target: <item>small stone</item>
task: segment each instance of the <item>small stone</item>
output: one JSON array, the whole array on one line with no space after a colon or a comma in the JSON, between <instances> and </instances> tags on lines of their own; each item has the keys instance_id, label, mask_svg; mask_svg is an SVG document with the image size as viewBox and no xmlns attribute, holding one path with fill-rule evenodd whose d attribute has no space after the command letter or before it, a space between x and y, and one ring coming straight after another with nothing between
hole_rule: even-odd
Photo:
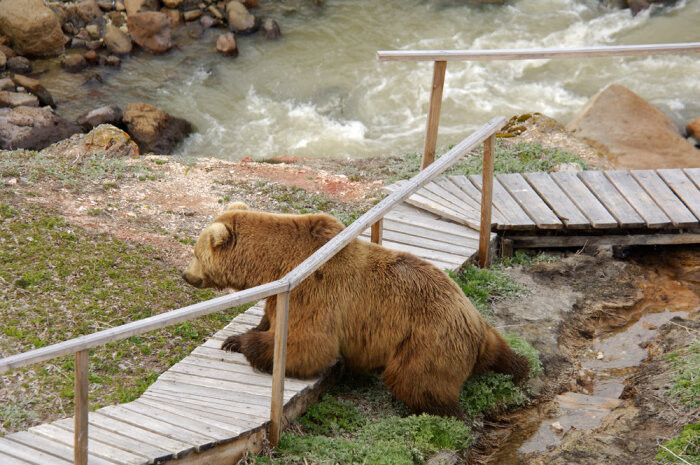
<instances>
[{"instance_id":1,"label":"small stone","mask_svg":"<svg viewBox=\"0 0 700 465\"><path fill-rule=\"evenodd\" d=\"M115 6L114 4L114 0L97 0L97 3L100 9L106 12L108 12L113 10Z\"/></svg>"},{"instance_id":2,"label":"small stone","mask_svg":"<svg viewBox=\"0 0 700 465\"><path fill-rule=\"evenodd\" d=\"M51 94L46 88L42 86L38 80L20 74L16 74L12 77L15 85L23 87L36 96L42 106L50 106L55 108L56 106Z\"/></svg>"},{"instance_id":3,"label":"small stone","mask_svg":"<svg viewBox=\"0 0 700 465\"><path fill-rule=\"evenodd\" d=\"M202 15L202 11L200 10L188 10L190 11L185 11L183 15L185 21L192 21L197 19Z\"/></svg>"},{"instance_id":4,"label":"small stone","mask_svg":"<svg viewBox=\"0 0 700 465\"><path fill-rule=\"evenodd\" d=\"M554 166L552 169L553 172L575 172L582 171L581 167L578 163L570 162L563 162L565 163L560 163Z\"/></svg>"},{"instance_id":5,"label":"small stone","mask_svg":"<svg viewBox=\"0 0 700 465\"><path fill-rule=\"evenodd\" d=\"M73 38L70 43L70 48L87 48L87 43L85 40L77 38Z\"/></svg>"},{"instance_id":6,"label":"small stone","mask_svg":"<svg viewBox=\"0 0 700 465\"><path fill-rule=\"evenodd\" d=\"M692 136L699 140L700 140L700 117L699 117L686 124L686 130L689 136Z\"/></svg>"},{"instance_id":7,"label":"small stone","mask_svg":"<svg viewBox=\"0 0 700 465\"><path fill-rule=\"evenodd\" d=\"M94 127L104 124L112 124L117 126L121 124L123 113L121 109L118 105L110 105L108 106L102 107L89 111L78 118L77 123L86 131L87 131Z\"/></svg>"},{"instance_id":8,"label":"small stone","mask_svg":"<svg viewBox=\"0 0 700 465\"><path fill-rule=\"evenodd\" d=\"M121 64L121 60L118 56L112 55L111 55L107 57L106 61L106 65L111 67L118 68L119 68Z\"/></svg>"},{"instance_id":9,"label":"small stone","mask_svg":"<svg viewBox=\"0 0 700 465\"><path fill-rule=\"evenodd\" d=\"M8 59L14 57L18 56L16 52L11 48L4 44L3 44L1 45L0 46L0 50Z\"/></svg>"},{"instance_id":10,"label":"small stone","mask_svg":"<svg viewBox=\"0 0 700 465\"><path fill-rule=\"evenodd\" d=\"M0 91L9 90L13 90L15 89L15 85L12 79L8 78L3 78L1 79L0 80Z\"/></svg>"},{"instance_id":11,"label":"small stone","mask_svg":"<svg viewBox=\"0 0 700 465\"><path fill-rule=\"evenodd\" d=\"M204 28L202 27L200 23L190 23L191 26L189 26L187 33L190 38L195 39L199 39L203 36L204 32Z\"/></svg>"},{"instance_id":12,"label":"small stone","mask_svg":"<svg viewBox=\"0 0 700 465\"><path fill-rule=\"evenodd\" d=\"M126 8L123 1L121 0L116 0L115 4L115 8L116 10L121 12L126 10Z\"/></svg>"},{"instance_id":13,"label":"small stone","mask_svg":"<svg viewBox=\"0 0 700 465\"><path fill-rule=\"evenodd\" d=\"M198 6L199 9L203 10L207 8L207 4L205 3L199 3Z\"/></svg>"},{"instance_id":14,"label":"small stone","mask_svg":"<svg viewBox=\"0 0 700 465\"><path fill-rule=\"evenodd\" d=\"M0 91L0 107L10 107L12 108L21 106L30 107L39 107L39 99L34 95L26 93L13 92L5 91Z\"/></svg>"},{"instance_id":15,"label":"small stone","mask_svg":"<svg viewBox=\"0 0 700 465\"><path fill-rule=\"evenodd\" d=\"M626 447L629 452L636 452L638 448L638 444L636 442L632 441L628 441L626 444Z\"/></svg>"},{"instance_id":16,"label":"small stone","mask_svg":"<svg viewBox=\"0 0 700 465\"><path fill-rule=\"evenodd\" d=\"M215 18L221 21L223 21L224 17L224 15L220 12L216 6L212 5L210 5L207 9L212 15Z\"/></svg>"},{"instance_id":17,"label":"small stone","mask_svg":"<svg viewBox=\"0 0 700 465\"><path fill-rule=\"evenodd\" d=\"M27 58L19 56L8 58L7 63L7 67L10 71L21 74L30 74L32 71L32 63Z\"/></svg>"},{"instance_id":18,"label":"small stone","mask_svg":"<svg viewBox=\"0 0 700 465\"><path fill-rule=\"evenodd\" d=\"M88 65L96 65L98 62L98 55L96 51L94 50L89 50L84 56L85 59Z\"/></svg>"},{"instance_id":19,"label":"small stone","mask_svg":"<svg viewBox=\"0 0 700 465\"><path fill-rule=\"evenodd\" d=\"M550 425L550 427L551 429L560 434L565 430L559 422L555 422Z\"/></svg>"},{"instance_id":20,"label":"small stone","mask_svg":"<svg viewBox=\"0 0 700 465\"><path fill-rule=\"evenodd\" d=\"M125 55L130 53L132 49L132 42L128 35L121 31L119 28L112 24L106 26L104 36L104 42L105 46L112 54Z\"/></svg>"},{"instance_id":21,"label":"small stone","mask_svg":"<svg viewBox=\"0 0 700 465\"><path fill-rule=\"evenodd\" d=\"M210 28L214 26L218 23L216 19L213 18L209 15L203 15L200 19L200 24L205 28Z\"/></svg>"},{"instance_id":22,"label":"small stone","mask_svg":"<svg viewBox=\"0 0 700 465\"><path fill-rule=\"evenodd\" d=\"M255 31L257 25L255 16L251 15L243 4L234 0L227 3L226 6L226 14L230 29L235 32L244 33L250 33Z\"/></svg>"},{"instance_id":23,"label":"small stone","mask_svg":"<svg viewBox=\"0 0 700 465\"><path fill-rule=\"evenodd\" d=\"M5 67L7 63L7 58L4 53L3 54L0 50L0 69Z\"/></svg>"},{"instance_id":24,"label":"small stone","mask_svg":"<svg viewBox=\"0 0 700 465\"><path fill-rule=\"evenodd\" d=\"M225 56L230 56L235 57L239 54L236 42L235 35L230 32L220 35L216 42L216 50L220 53Z\"/></svg>"},{"instance_id":25,"label":"small stone","mask_svg":"<svg viewBox=\"0 0 700 465\"><path fill-rule=\"evenodd\" d=\"M89 36L93 39L99 39L100 35L100 31L98 26L94 24L89 24L91 25L87 25L85 29Z\"/></svg>"},{"instance_id":26,"label":"small stone","mask_svg":"<svg viewBox=\"0 0 700 465\"><path fill-rule=\"evenodd\" d=\"M275 20L271 19L266 19L263 25L263 29L264 35L266 39L275 40L280 38L281 32L278 24Z\"/></svg>"},{"instance_id":27,"label":"small stone","mask_svg":"<svg viewBox=\"0 0 700 465\"><path fill-rule=\"evenodd\" d=\"M602 360L604 359L604 355L602 351L599 351L596 356L597 361L598 360Z\"/></svg>"},{"instance_id":28,"label":"small stone","mask_svg":"<svg viewBox=\"0 0 700 465\"><path fill-rule=\"evenodd\" d=\"M77 73L83 70L87 67L87 63L83 55L77 54L68 56L64 59L62 63L62 67L68 72Z\"/></svg>"},{"instance_id":29,"label":"small stone","mask_svg":"<svg viewBox=\"0 0 700 465\"><path fill-rule=\"evenodd\" d=\"M71 23L67 22L62 25L62 29L65 34L69 36L73 36L74 35L76 30L74 25Z\"/></svg>"},{"instance_id":30,"label":"small stone","mask_svg":"<svg viewBox=\"0 0 700 465\"><path fill-rule=\"evenodd\" d=\"M112 25L117 27L117 28L125 24L126 24L126 17L125 19L123 12L113 11L107 15Z\"/></svg>"},{"instance_id":31,"label":"small stone","mask_svg":"<svg viewBox=\"0 0 700 465\"><path fill-rule=\"evenodd\" d=\"M157 54L161 54L166 52L172 48L171 28L172 24L168 16L163 13L154 11L148 11L129 15L128 20L128 28L133 42L151 53Z\"/></svg>"},{"instance_id":32,"label":"small stone","mask_svg":"<svg viewBox=\"0 0 700 465\"><path fill-rule=\"evenodd\" d=\"M86 42L86 47L90 50L96 50L101 47L102 47L103 43L101 40L92 40Z\"/></svg>"},{"instance_id":33,"label":"small stone","mask_svg":"<svg viewBox=\"0 0 700 465\"><path fill-rule=\"evenodd\" d=\"M181 23L182 19L182 15L180 11L177 9L163 8L162 7L160 11L168 16L173 26L177 26Z\"/></svg>"},{"instance_id":34,"label":"small stone","mask_svg":"<svg viewBox=\"0 0 700 465\"><path fill-rule=\"evenodd\" d=\"M178 6L182 3L182 0L163 0L163 3L166 7L174 9L179 7Z\"/></svg>"}]
</instances>

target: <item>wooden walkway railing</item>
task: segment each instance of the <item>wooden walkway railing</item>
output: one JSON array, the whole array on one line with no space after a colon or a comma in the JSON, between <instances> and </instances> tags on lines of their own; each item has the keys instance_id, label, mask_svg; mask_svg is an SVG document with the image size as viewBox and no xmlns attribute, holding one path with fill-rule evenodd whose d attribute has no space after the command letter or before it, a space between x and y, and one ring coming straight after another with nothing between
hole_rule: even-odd
<instances>
[{"instance_id":1,"label":"wooden walkway railing","mask_svg":"<svg viewBox=\"0 0 700 465\"><path fill-rule=\"evenodd\" d=\"M433 162L435 153L444 83L447 61L482 61L580 58L607 57L640 56L650 55L700 53L700 42L688 43L654 44L587 47L562 49L552 48L525 49L475 50L435 50L377 51L377 57L379 61L434 61L434 69L422 162L423 168Z\"/></svg>"},{"instance_id":2,"label":"wooden walkway railing","mask_svg":"<svg viewBox=\"0 0 700 465\"><path fill-rule=\"evenodd\" d=\"M88 458L88 349L169 326L235 306L259 300L273 295L277 295L277 316L275 324L275 343L269 440L274 446L278 443L282 427L284 382L289 295L292 290L370 226L378 233L374 240L379 242L381 235L381 219L395 207L481 144L485 140L492 141L485 146L492 147L494 134L505 124L505 118L497 116L454 147L428 168L423 170L403 186L385 198L280 280L206 301L120 326L31 351L0 359L0 375L10 370L70 354L75 354L75 411L74 464L86 465ZM486 149L485 158L493 158L493 153Z\"/></svg>"}]
</instances>

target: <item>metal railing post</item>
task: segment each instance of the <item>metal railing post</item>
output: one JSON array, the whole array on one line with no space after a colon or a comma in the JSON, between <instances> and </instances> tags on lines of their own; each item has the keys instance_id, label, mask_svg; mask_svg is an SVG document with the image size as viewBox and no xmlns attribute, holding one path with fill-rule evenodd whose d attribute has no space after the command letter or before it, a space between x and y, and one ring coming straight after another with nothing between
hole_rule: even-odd
<instances>
[{"instance_id":1,"label":"metal railing post","mask_svg":"<svg viewBox=\"0 0 700 465\"><path fill-rule=\"evenodd\" d=\"M89 350L82 350L75 353L75 375L74 396L75 412L74 435L74 465L87 465L88 461L88 392L89 386L88 382L89 358Z\"/></svg>"},{"instance_id":2,"label":"metal railing post","mask_svg":"<svg viewBox=\"0 0 700 465\"><path fill-rule=\"evenodd\" d=\"M447 61L435 61L428 116L426 128L426 133L425 142L421 166L421 170L433 163L435 156L436 145L444 83Z\"/></svg>"},{"instance_id":3,"label":"metal railing post","mask_svg":"<svg viewBox=\"0 0 700 465\"><path fill-rule=\"evenodd\" d=\"M286 363L287 333L287 328L289 309L290 290L276 295L276 300L275 335L271 405L271 423L270 428L269 441L272 446L277 446L283 426L283 416L284 402L283 398Z\"/></svg>"},{"instance_id":4,"label":"metal railing post","mask_svg":"<svg viewBox=\"0 0 700 465\"><path fill-rule=\"evenodd\" d=\"M480 228L478 260L479 260L479 267L484 268L490 266L490 241L491 229L492 207L492 201L494 169L494 148L495 136L493 135L484 140L484 149L482 179Z\"/></svg>"}]
</instances>

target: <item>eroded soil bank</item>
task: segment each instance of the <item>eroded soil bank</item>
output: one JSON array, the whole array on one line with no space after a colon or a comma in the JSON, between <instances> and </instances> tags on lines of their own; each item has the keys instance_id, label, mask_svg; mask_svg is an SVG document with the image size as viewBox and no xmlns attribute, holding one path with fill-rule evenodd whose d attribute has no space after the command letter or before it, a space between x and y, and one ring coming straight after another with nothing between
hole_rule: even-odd
<instances>
[{"instance_id":1,"label":"eroded soil bank","mask_svg":"<svg viewBox=\"0 0 700 465\"><path fill-rule=\"evenodd\" d=\"M509 274L528 289L529 295L514 302L502 302L493 310L495 326L522 335L540 351L545 373L531 385L539 399L528 408L494 417L471 456L475 463L511 464L545 464L652 463L661 443L676 434L686 424L697 422L700 412L689 407L674 393L674 379L678 374L673 362L676 357L687 357L687 348L698 341L700 333L700 247L683 247L628 249L614 256L610 249L584 251L552 263L508 270Z\"/></svg>"}]
</instances>

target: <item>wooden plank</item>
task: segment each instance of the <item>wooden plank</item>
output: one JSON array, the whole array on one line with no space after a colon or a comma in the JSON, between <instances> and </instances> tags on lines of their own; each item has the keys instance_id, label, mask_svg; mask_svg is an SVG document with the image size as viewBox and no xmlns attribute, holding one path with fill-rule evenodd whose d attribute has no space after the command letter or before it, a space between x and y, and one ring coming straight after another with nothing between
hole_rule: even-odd
<instances>
[{"instance_id":1,"label":"wooden plank","mask_svg":"<svg viewBox=\"0 0 700 465\"><path fill-rule=\"evenodd\" d=\"M467 177L463 175L446 176L446 179L450 182L463 193L473 200L480 208L481 200L481 193L479 189L467 179ZM504 223L505 219L504 215L492 204L492 226Z\"/></svg>"},{"instance_id":2,"label":"wooden plank","mask_svg":"<svg viewBox=\"0 0 700 465\"><path fill-rule=\"evenodd\" d=\"M440 219L435 215L404 203L397 206L384 218L399 223L415 225L433 231L443 231L447 233L474 239L478 241L479 235L478 231L462 225Z\"/></svg>"},{"instance_id":3,"label":"wooden plank","mask_svg":"<svg viewBox=\"0 0 700 465\"><path fill-rule=\"evenodd\" d=\"M4 465L33 465L29 462L27 462L6 454L1 450L0 451L0 463Z\"/></svg>"},{"instance_id":4,"label":"wooden plank","mask_svg":"<svg viewBox=\"0 0 700 465\"><path fill-rule=\"evenodd\" d=\"M442 176L435 179L432 184L439 186L442 189L449 194L453 202L467 208L471 211L479 212L481 207L480 202L475 200L446 177Z\"/></svg>"},{"instance_id":5,"label":"wooden plank","mask_svg":"<svg viewBox=\"0 0 700 465\"><path fill-rule=\"evenodd\" d=\"M10 435L6 437L7 439L48 454L71 463L74 461L74 450L73 446L58 442L36 434L30 431L21 431ZM112 465L115 463L92 455L88 455L88 465ZM1 455L0 457L0 464L5 464ZM67 420L72 422L72 419Z\"/></svg>"},{"instance_id":6,"label":"wooden plank","mask_svg":"<svg viewBox=\"0 0 700 465\"><path fill-rule=\"evenodd\" d=\"M380 245L382 244L383 230L383 218L371 225L371 242Z\"/></svg>"},{"instance_id":7,"label":"wooden plank","mask_svg":"<svg viewBox=\"0 0 700 465\"><path fill-rule=\"evenodd\" d=\"M437 179L423 187L418 193L425 196L428 196L445 207L447 209L451 210L464 217L474 219L478 217L479 208L477 207L472 208L461 201L460 197L456 197L450 192L437 183L439 177Z\"/></svg>"},{"instance_id":8,"label":"wooden plank","mask_svg":"<svg viewBox=\"0 0 700 465\"><path fill-rule=\"evenodd\" d=\"M145 392L140 399L148 399L158 401L164 404L180 407L187 410L191 410L208 414L227 417L230 422L251 428L266 424L269 420L269 415L262 416L261 414L241 413L233 409L231 404L223 401L216 402L211 399L199 399L177 395L171 395L160 392Z\"/></svg>"},{"instance_id":9,"label":"wooden plank","mask_svg":"<svg viewBox=\"0 0 700 465\"><path fill-rule=\"evenodd\" d=\"M234 324L243 324L251 326L257 326L260 322L261 317L255 315L243 313L237 316L233 321Z\"/></svg>"},{"instance_id":10,"label":"wooden plank","mask_svg":"<svg viewBox=\"0 0 700 465\"><path fill-rule=\"evenodd\" d=\"M494 152L495 136L492 136L484 141L483 168L480 211L480 236L478 253L479 267L484 268L490 266L491 259L490 250L490 235L492 220L494 173L495 156Z\"/></svg>"},{"instance_id":11,"label":"wooden plank","mask_svg":"<svg viewBox=\"0 0 700 465\"><path fill-rule=\"evenodd\" d=\"M254 386L233 382L195 377L178 373L165 372L156 383L160 386L160 380L164 383L169 382L175 385L180 383L192 386L197 386L206 389L228 392L236 395L238 401L252 403L258 405L268 405L272 390L261 386ZM295 394L290 391L288 397L290 398Z\"/></svg>"},{"instance_id":12,"label":"wooden plank","mask_svg":"<svg viewBox=\"0 0 700 465\"><path fill-rule=\"evenodd\" d=\"M452 254L452 255L469 256L476 252L476 247L462 246L457 244L434 240L429 238L412 235L394 231L385 231L385 240L395 243L401 243L418 247L428 250Z\"/></svg>"},{"instance_id":13,"label":"wooden plank","mask_svg":"<svg viewBox=\"0 0 700 465\"><path fill-rule=\"evenodd\" d=\"M379 61L480 61L503 60L548 59L581 58L623 56L638 56L668 54L695 53L700 52L700 42L684 43L627 45L557 48L496 49L490 50L421 50L377 51L377 57Z\"/></svg>"},{"instance_id":14,"label":"wooden plank","mask_svg":"<svg viewBox=\"0 0 700 465\"><path fill-rule=\"evenodd\" d=\"M256 393L271 392L272 380L272 376L252 375L247 375L240 373L225 371L199 365L184 364L180 362L169 369L168 372L184 374L192 377L196 377L233 383L236 385L249 385L251 392ZM304 384L295 383L294 386L288 386L289 392L300 392L309 387Z\"/></svg>"},{"instance_id":15,"label":"wooden plank","mask_svg":"<svg viewBox=\"0 0 700 465\"><path fill-rule=\"evenodd\" d=\"M681 228L685 228L698 226L698 221L694 215L690 212L683 203L660 177L657 173L652 170L631 170L630 173L647 193L667 216L675 227Z\"/></svg>"},{"instance_id":16,"label":"wooden plank","mask_svg":"<svg viewBox=\"0 0 700 465\"><path fill-rule=\"evenodd\" d=\"M215 360L225 361L231 363L235 363L243 365L250 366L248 362L243 354L232 352L223 351L220 347L210 347L202 345L194 349L190 355L190 356L195 355L208 358Z\"/></svg>"},{"instance_id":17,"label":"wooden plank","mask_svg":"<svg viewBox=\"0 0 700 465\"><path fill-rule=\"evenodd\" d=\"M74 402L75 407L74 418L74 461L75 465L87 465L88 461L88 394L89 386L88 382L89 350L82 350L75 353Z\"/></svg>"},{"instance_id":18,"label":"wooden plank","mask_svg":"<svg viewBox=\"0 0 700 465\"><path fill-rule=\"evenodd\" d=\"M518 203L521 207L535 223L539 229L562 229L563 225L557 216L519 173L498 175L498 179L504 187Z\"/></svg>"},{"instance_id":19,"label":"wooden plank","mask_svg":"<svg viewBox=\"0 0 700 465\"><path fill-rule=\"evenodd\" d=\"M472 249L476 249L478 242L478 238L467 237L453 234L445 231L439 231L428 229L418 225L403 223L392 219L385 222L385 231L399 232L421 238L429 238L443 243L456 245Z\"/></svg>"},{"instance_id":20,"label":"wooden plank","mask_svg":"<svg viewBox=\"0 0 700 465\"><path fill-rule=\"evenodd\" d=\"M128 452L98 441L90 440L88 446L89 454L93 455L114 463L123 464L141 464L147 462L143 457L134 453ZM29 431L69 446L73 446L74 435L73 431L60 428L52 424L43 424L30 428Z\"/></svg>"},{"instance_id":21,"label":"wooden plank","mask_svg":"<svg viewBox=\"0 0 700 465\"><path fill-rule=\"evenodd\" d=\"M426 134L423 154L421 166L421 170L427 168L434 160L437 137L445 74L446 70L446 61L434 61L434 67L428 115L426 126Z\"/></svg>"},{"instance_id":22,"label":"wooden plank","mask_svg":"<svg viewBox=\"0 0 700 465\"><path fill-rule=\"evenodd\" d=\"M524 173L523 176L542 199L549 206L568 229L581 229L590 228L590 222L578 208L552 179L548 173L540 172L534 172L532 173Z\"/></svg>"},{"instance_id":23,"label":"wooden plank","mask_svg":"<svg viewBox=\"0 0 700 465\"><path fill-rule=\"evenodd\" d=\"M245 434L252 429L257 428L269 420L260 421L250 418L246 419L238 418L231 416L228 411L221 409L215 411L199 408L194 408L187 404L183 404L174 400L154 397L144 397L139 399L140 403L175 414L213 425L228 425L229 428L234 427L240 432L231 438Z\"/></svg>"},{"instance_id":24,"label":"wooden plank","mask_svg":"<svg viewBox=\"0 0 700 465\"><path fill-rule=\"evenodd\" d=\"M192 357L188 356L177 364L195 367L208 368L218 371L231 373L231 376L237 376L231 380L257 385L271 386L272 376L255 371L252 367L213 360ZM285 382L291 390L298 391L302 391L315 383L307 380L300 380L295 378L287 377ZM318 379L313 377L312 381L316 381ZM239 378L242 374L243 378Z\"/></svg>"},{"instance_id":25,"label":"wooden plank","mask_svg":"<svg viewBox=\"0 0 700 465\"><path fill-rule=\"evenodd\" d=\"M681 171L677 169L658 169L657 172L661 177L674 192L684 203L699 220L700 218L700 192L698 187L687 174L690 172L693 173L691 170Z\"/></svg>"},{"instance_id":26,"label":"wooden plank","mask_svg":"<svg viewBox=\"0 0 700 465\"><path fill-rule=\"evenodd\" d=\"M384 246L390 249L410 253L424 259L424 260L429 261L435 259L444 263L448 263L456 265L460 265L466 261L464 257L454 254L445 253L423 249L422 248L406 244L385 240Z\"/></svg>"},{"instance_id":27,"label":"wooden plank","mask_svg":"<svg viewBox=\"0 0 700 465\"><path fill-rule=\"evenodd\" d=\"M478 229L479 220L475 213L468 213L463 210L458 210L445 200L428 190L422 189L406 199L406 203L427 211L454 222L466 225L474 229ZM404 186L405 182L399 181L394 185L385 187L385 190L392 192L396 189Z\"/></svg>"},{"instance_id":28,"label":"wooden plank","mask_svg":"<svg viewBox=\"0 0 700 465\"><path fill-rule=\"evenodd\" d=\"M195 446L195 450L199 450L213 446L217 439L190 430L180 426L176 426L164 421L140 414L127 409L122 406L109 406L104 408L100 409L100 413L104 415L129 424L175 440L184 442Z\"/></svg>"},{"instance_id":29,"label":"wooden plank","mask_svg":"<svg viewBox=\"0 0 700 465\"><path fill-rule=\"evenodd\" d=\"M697 188L700 189L700 168L683 168L683 172L685 173L687 177L691 179Z\"/></svg>"},{"instance_id":30,"label":"wooden plank","mask_svg":"<svg viewBox=\"0 0 700 465\"><path fill-rule=\"evenodd\" d=\"M694 233L670 234L658 234L640 235L612 235L590 236L513 236L509 238L513 243L514 247L523 248L573 247L607 245L663 245L686 244L700 244L700 234Z\"/></svg>"},{"instance_id":31,"label":"wooden plank","mask_svg":"<svg viewBox=\"0 0 700 465\"><path fill-rule=\"evenodd\" d=\"M90 427L90 441L94 440L143 457L148 459L145 461L151 462L157 460L165 460L173 457L173 452L162 448L157 444L150 443L128 437L116 432L110 431L97 427ZM70 419L63 419L52 423L53 425L70 432L74 431ZM92 463L90 457L88 463Z\"/></svg>"},{"instance_id":32,"label":"wooden plank","mask_svg":"<svg viewBox=\"0 0 700 465\"><path fill-rule=\"evenodd\" d=\"M616 170L612 171L606 171L605 175L644 220L648 228L661 228L670 225L671 221L669 218L631 175L628 171L622 170Z\"/></svg>"},{"instance_id":33,"label":"wooden plank","mask_svg":"<svg viewBox=\"0 0 700 465\"><path fill-rule=\"evenodd\" d=\"M161 395L173 397L180 396L195 396L202 399L214 402L220 402L224 401L231 404L231 409L243 413L250 412L255 415L269 418L269 406L265 406L257 404L252 404L241 402L241 398L232 393L225 391L219 391L203 388L199 386L171 384L163 384L155 388L148 391Z\"/></svg>"},{"instance_id":34,"label":"wooden plank","mask_svg":"<svg viewBox=\"0 0 700 465\"><path fill-rule=\"evenodd\" d=\"M8 440L4 438L0 438L0 451L2 454L10 456L18 460L34 465L71 465L73 462L56 457L52 455Z\"/></svg>"},{"instance_id":35,"label":"wooden plank","mask_svg":"<svg viewBox=\"0 0 700 465\"><path fill-rule=\"evenodd\" d=\"M645 225L644 220L625 199L605 175L603 171L591 170L578 172L578 175L581 180L606 208L616 220L621 228L639 228Z\"/></svg>"},{"instance_id":36,"label":"wooden plank","mask_svg":"<svg viewBox=\"0 0 700 465\"><path fill-rule=\"evenodd\" d=\"M497 179L494 179L493 188L493 205L502 213L508 223L498 226L506 229L528 230L537 228L534 222L506 190ZM470 175L469 179L480 191L482 187L482 175Z\"/></svg>"},{"instance_id":37,"label":"wooden plank","mask_svg":"<svg viewBox=\"0 0 700 465\"><path fill-rule=\"evenodd\" d=\"M550 174L554 181L586 217L589 221L592 227L596 229L609 229L619 227L618 223L615 219L605 207L578 177L576 173L563 171Z\"/></svg>"},{"instance_id":38,"label":"wooden plank","mask_svg":"<svg viewBox=\"0 0 700 465\"><path fill-rule=\"evenodd\" d=\"M207 433L214 431L220 431L224 439L237 437L249 430L249 422L245 423L240 421L237 421L231 417L217 416L203 412L198 412L194 410L188 410L183 406L174 406L167 402L156 399L141 398L129 404L139 409L144 408L146 414L158 414L158 418L167 421L183 421L192 424L203 424L210 429Z\"/></svg>"},{"instance_id":39,"label":"wooden plank","mask_svg":"<svg viewBox=\"0 0 700 465\"><path fill-rule=\"evenodd\" d=\"M115 432L128 438L146 442L152 444L156 444L174 454L183 453L187 453L194 450L195 443L178 440L172 437L145 429L140 427L102 414L102 409L90 414L89 421L91 428L100 429Z\"/></svg>"}]
</instances>

